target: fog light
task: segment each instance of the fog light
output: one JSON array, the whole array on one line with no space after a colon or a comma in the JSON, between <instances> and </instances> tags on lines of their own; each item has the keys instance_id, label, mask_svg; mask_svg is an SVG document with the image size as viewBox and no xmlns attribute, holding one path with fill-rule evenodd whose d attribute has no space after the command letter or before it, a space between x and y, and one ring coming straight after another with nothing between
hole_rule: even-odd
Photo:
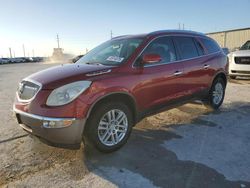
<instances>
[{"instance_id":1,"label":"fog light","mask_svg":"<svg viewBox=\"0 0 250 188\"><path fill-rule=\"evenodd\" d=\"M63 120L64 126L68 126L72 125L73 121L71 120L65 120L64 121Z\"/></svg>"},{"instance_id":2,"label":"fog light","mask_svg":"<svg viewBox=\"0 0 250 188\"><path fill-rule=\"evenodd\" d=\"M48 128L60 128L67 127L71 125L72 125L73 121L71 120L64 120L60 121L43 121L43 127Z\"/></svg>"}]
</instances>

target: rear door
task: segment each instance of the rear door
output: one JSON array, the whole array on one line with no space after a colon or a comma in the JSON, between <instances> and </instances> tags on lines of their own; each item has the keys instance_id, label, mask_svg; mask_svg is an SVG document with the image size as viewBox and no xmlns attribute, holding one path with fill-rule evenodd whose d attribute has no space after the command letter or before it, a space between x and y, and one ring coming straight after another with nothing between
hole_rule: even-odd
<instances>
[{"instance_id":1,"label":"rear door","mask_svg":"<svg viewBox=\"0 0 250 188\"><path fill-rule=\"evenodd\" d=\"M191 95L202 91L206 89L208 85L208 76L206 72L209 67L210 66L206 64L206 60L204 58L204 54L205 54L204 50L196 40L194 37L186 36L177 36L173 38L177 47L181 62L182 62L184 71L183 74L183 82L182 86L185 93L185 95Z\"/></svg>"}]
</instances>

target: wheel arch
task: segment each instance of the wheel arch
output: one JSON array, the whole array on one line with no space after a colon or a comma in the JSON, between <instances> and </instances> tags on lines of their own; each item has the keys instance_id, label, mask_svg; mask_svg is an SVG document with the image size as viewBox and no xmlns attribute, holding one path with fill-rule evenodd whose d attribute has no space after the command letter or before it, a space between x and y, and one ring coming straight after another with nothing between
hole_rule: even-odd
<instances>
[{"instance_id":1,"label":"wheel arch","mask_svg":"<svg viewBox=\"0 0 250 188\"><path fill-rule=\"evenodd\" d=\"M88 120L92 112L100 105L109 101L121 101L128 106L131 110L133 116L133 120L134 124L136 123L137 119L137 108L136 101L134 97L134 96L129 93L125 92L111 92L113 93L109 93L103 96L98 98L90 107L87 114L87 120Z\"/></svg>"},{"instance_id":2,"label":"wheel arch","mask_svg":"<svg viewBox=\"0 0 250 188\"><path fill-rule=\"evenodd\" d=\"M225 87L227 84L227 77L225 73L223 72L218 72L214 77L211 85L212 87L212 85L216 79L221 78L222 78L225 83Z\"/></svg>"}]
</instances>

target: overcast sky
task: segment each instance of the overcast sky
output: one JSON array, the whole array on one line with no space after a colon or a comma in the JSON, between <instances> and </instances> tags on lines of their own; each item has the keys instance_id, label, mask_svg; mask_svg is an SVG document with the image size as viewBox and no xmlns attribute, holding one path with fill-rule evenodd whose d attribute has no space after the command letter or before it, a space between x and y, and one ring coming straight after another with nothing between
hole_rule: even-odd
<instances>
[{"instance_id":1,"label":"overcast sky","mask_svg":"<svg viewBox=\"0 0 250 188\"><path fill-rule=\"evenodd\" d=\"M212 0L208 1L194 0L113 0L80 0L0 0L0 56L9 56L9 47L11 47L16 56L23 56L22 44L24 44L26 51L26 55L32 56L32 52L33 48L36 56L48 56L52 54L53 48L57 46L56 41L56 34L59 34L61 45L65 52L77 54L85 53L86 48L90 49L106 40L110 39L110 31L112 30L114 36L129 34L145 33L157 30L168 29L178 29L179 25L185 24L185 29L203 32L211 32L239 28L250 27L250 13L249 15L250 0Z\"/></svg>"}]
</instances>

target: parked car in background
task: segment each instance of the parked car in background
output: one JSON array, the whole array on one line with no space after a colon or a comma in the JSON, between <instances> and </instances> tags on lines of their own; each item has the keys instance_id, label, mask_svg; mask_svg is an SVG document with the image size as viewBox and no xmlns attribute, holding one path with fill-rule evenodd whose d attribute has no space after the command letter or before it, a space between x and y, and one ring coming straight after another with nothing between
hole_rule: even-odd
<instances>
[{"instance_id":1,"label":"parked car in background","mask_svg":"<svg viewBox=\"0 0 250 188\"><path fill-rule=\"evenodd\" d=\"M229 55L228 53L229 63L229 74L230 78L234 79L238 76L250 76L250 40L249 40L238 50L230 53Z\"/></svg>"},{"instance_id":2,"label":"parked car in background","mask_svg":"<svg viewBox=\"0 0 250 188\"><path fill-rule=\"evenodd\" d=\"M16 57L18 58L13 58L9 59L11 60L11 63L24 63L25 61L25 59L21 57Z\"/></svg>"},{"instance_id":3,"label":"parked car in background","mask_svg":"<svg viewBox=\"0 0 250 188\"><path fill-rule=\"evenodd\" d=\"M29 76L21 81L13 107L19 124L26 131L41 138L51 145L62 147L74 147L79 148L83 137L86 144L94 145L99 150L103 152L111 152L116 150L126 143L134 125L143 118L148 116L185 103L197 99L203 100L210 108L218 109L223 101L227 82L226 73L228 64L226 56L214 40L202 34L189 31L171 30L153 32L148 34L117 37L100 45L92 50L74 64L62 65L39 72Z\"/></svg>"},{"instance_id":4,"label":"parked car in background","mask_svg":"<svg viewBox=\"0 0 250 188\"><path fill-rule=\"evenodd\" d=\"M27 63L30 62L34 62L34 59L31 57L25 57L21 58L25 60L23 61Z\"/></svg>"},{"instance_id":5,"label":"parked car in background","mask_svg":"<svg viewBox=\"0 0 250 188\"><path fill-rule=\"evenodd\" d=\"M45 58L43 57L32 57L34 63L35 62L41 62L45 61Z\"/></svg>"},{"instance_id":6,"label":"parked car in background","mask_svg":"<svg viewBox=\"0 0 250 188\"><path fill-rule=\"evenodd\" d=\"M72 63L76 63L80 58L84 56L85 55L79 55L75 57L71 60Z\"/></svg>"},{"instance_id":7,"label":"parked car in background","mask_svg":"<svg viewBox=\"0 0 250 188\"><path fill-rule=\"evenodd\" d=\"M0 64L7 64L11 62L9 58L0 58Z\"/></svg>"},{"instance_id":8,"label":"parked car in background","mask_svg":"<svg viewBox=\"0 0 250 188\"><path fill-rule=\"evenodd\" d=\"M42 57L18 57L16 58L0 58L0 64L15 63L27 63L40 62L44 61L44 58Z\"/></svg>"}]
</instances>

